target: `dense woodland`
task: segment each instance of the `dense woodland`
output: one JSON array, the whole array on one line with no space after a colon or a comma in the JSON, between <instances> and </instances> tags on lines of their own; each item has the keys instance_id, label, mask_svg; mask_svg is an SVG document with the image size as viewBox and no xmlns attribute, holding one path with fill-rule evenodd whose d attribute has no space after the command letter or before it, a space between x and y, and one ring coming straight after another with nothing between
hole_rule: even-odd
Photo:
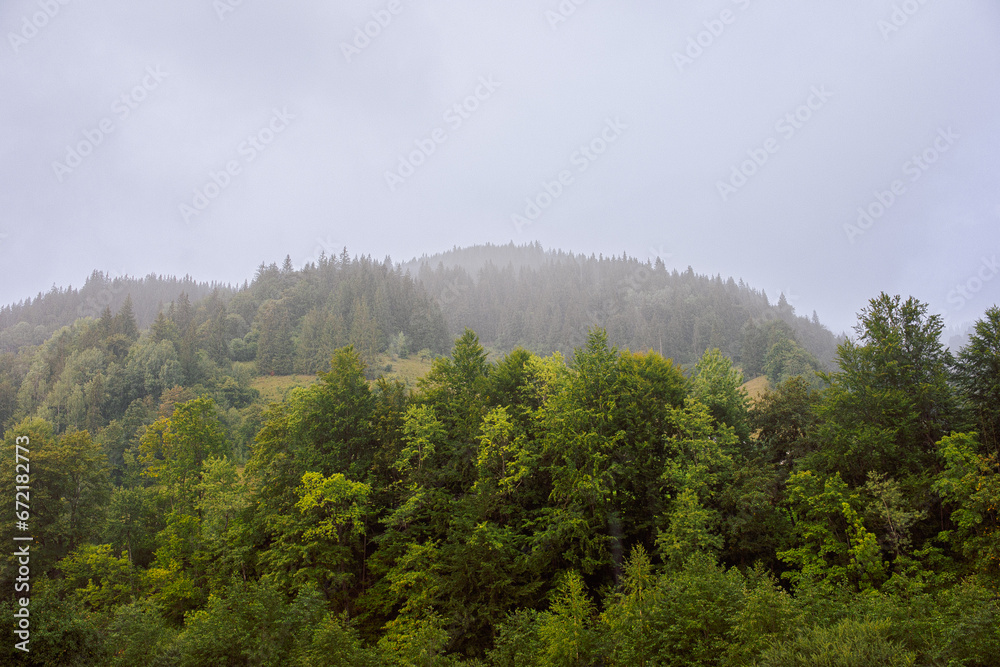
<instances>
[{"instance_id":1,"label":"dense woodland","mask_svg":"<svg viewBox=\"0 0 1000 667\"><path fill-rule=\"evenodd\" d=\"M644 261L627 257L593 257L543 250L540 245L510 246L476 246L418 259L404 265L427 291L441 302L453 338L467 327L476 331L484 345L508 352L518 346L544 355L558 350L566 356L585 344L587 333L594 325L605 329L612 344L624 349L655 350L683 365L694 364L708 348L716 348L742 365L750 378L763 373L769 346L782 340L783 353L801 374L805 363L824 369L834 361L838 340L820 323L814 311L811 319L798 316L782 294L772 303L765 294L731 278L697 275L689 266L686 271L668 270L661 259Z\"/></svg>"},{"instance_id":2,"label":"dense woodland","mask_svg":"<svg viewBox=\"0 0 1000 667\"><path fill-rule=\"evenodd\" d=\"M226 300L236 291L229 285L198 283L189 276L180 279L152 274L140 279L127 276L113 278L100 271L95 270L80 289L52 287L50 291L11 305L0 306L0 351L14 351L23 346L41 344L58 329L84 317L100 318L105 308L117 312L127 299L131 299L131 311L138 327L145 329L152 323L164 306L179 299L183 293L189 301L197 302L215 292L218 298Z\"/></svg>"},{"instance_id":3,"label":"dense woodland","mask_svg":"<svg viewBox=\"0 0 1000 667\"><path fill-rule=\"evenodd\" d=\"M942 321L918 300L878 294L859 314L856 332L823 358L830 332L744 286L629 260L545 255L527 263L479 261L415 269L340 255L303 268L262 266L254 280L238 290L216 286L193 300L186 287L138 322L151 300L141 287L178 283L148 279L94 315L52 329L79 304L59 290L8 310L5 333L21 328L0 355L1 476L13 490L15 437L30 437L31 653L17 652L13 635L0 651L3 665L993 665L1000 645L1000 308L989 309L957 355L941 345ZM380 376L380 353L404 356L421 350L435 359L415 390ZM255 376L318 371L318 381L266 406L251 385ZM4 624L14 628L16 557L6 554L0 576ZM766 373L773 387L751 402L742 381ZM575 349L567 350L577 319L589 319ZM484 331L448 332L463 317ZM16 533L13 519L0 526L8 545Z\"/></svg>"},{"instance_id":4,"label":"dense woodland","mask_svg":"<svg viewBox=\"0 0 1000 667\"><path fill-rule=\"evenodd\" d=\"M737 363L749 379L766 373L773 381L832 368L838 340L812 313L812 319L798 316L782 295L772 304L766 294L737 281L667 269L661 260L643 262L629 257L591 257L510 244L459 249L399 265L341 254L294 270L288 257L282 266L261 264L253 281L239 288L150 275L142 279L91 274L82 289L57 289L0 309L0 354L43 344L57 331L85 317L100 319L127 307L140 330L153 325L161 314L176 324L190 354L202 348L216 364L256 362L260 374L324 371L334 349L352 343L368 366L372 379L379 373L374 363L380 353L445 352L467 327L476 331L492 359L519 347L543 355L558 351L568 358L584 344L590 327L605 328L611 344L623 349L651 350L689 367L708 349L716 348ZM0 424L6 418L0 388ZM172 317L171 307L184 311Z\"/></svg>"}]
</instances>

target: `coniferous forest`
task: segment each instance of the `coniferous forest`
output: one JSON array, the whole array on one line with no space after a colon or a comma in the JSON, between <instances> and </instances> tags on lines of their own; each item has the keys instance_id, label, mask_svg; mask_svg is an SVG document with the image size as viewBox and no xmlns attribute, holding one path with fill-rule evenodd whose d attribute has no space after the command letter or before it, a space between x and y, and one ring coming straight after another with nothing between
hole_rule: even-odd
<instances>
[{"instance_id":1,"label":"coniferous forest","mask_svg":"<svg viewBox=\"0 0 1000 667\"><path fill-rule=\"evenodd\" d=\"M581 256L510 246L468 248L402 265L343 254L302 267L262 265L253 280L237 287L156 276L112 279L96 272L80 290L58 288L0 311L0 474L11 509L26 512L25 528L8 519L0 527L7 545L29 545L30 577L14 549L5 552L0 579L4 625L31 633L24 653L13 629L0 654L10 665L622 665L930 665L995 666L1000 639L1000 307L988 309L961 350L941 343L942 319L917 298L876 293L859 311L853 334L844 338L741 282L666 269L661 261ZM255 386L259 379L314 374L317 380L268 401ZM430 369L413 384L389 376L385 361L426 358ZM751 398L744 382L762 376L769 388ZM15 484L29 488L24 510L15 504Z\"/></svg>"}]
</instances>

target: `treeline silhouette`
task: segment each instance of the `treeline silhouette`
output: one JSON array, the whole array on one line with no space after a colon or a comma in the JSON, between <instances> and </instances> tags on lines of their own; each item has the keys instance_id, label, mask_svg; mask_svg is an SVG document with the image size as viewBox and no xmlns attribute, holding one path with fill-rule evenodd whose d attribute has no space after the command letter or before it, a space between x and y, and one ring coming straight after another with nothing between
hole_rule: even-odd
<instances>
[{"instance_id":1,"label":"treeline silhouette","mask_svg":"<svg viewBox=\"0 0 1000 667\"><path fill-rule=\"evenodd\" d=\"M839 340L814 315L810 318L798 316L783 294L773 303L765 293L738 281L696 274L690 266L684 271L668 270L661 259L643 261L633 257L586 256L542 249L541 245L481 245L423 257L404 265L427 291L441 302L451 335L456 338L467 327L476 331L484 345L506 352L518 346L543 354L558 351L567 354L584 343L589 327L604 327L612 344L635 351L654 350L682 364L691 365L709 348L717 348L743 367L748 378L764 372L764 357L773 344L785 338L802 348L818 361L817 367L830 368ZM774 340L761 352L759 336Z\"/></svg>"},{"instance_id":2,"label":"treeline silhouette","mask_svg":"<svg viewBox=\"0 0 1000 667\"><path fill-rule=\"evenodd\" d=\"M442 353L466 327L478 332L485 346L498 354L520 347L544 355L558 350L567 356L582 345L591 326L604 328L613 345L637 351L651 349L688 367L708 349L716 348L740 365L748 379L765 373L773 380L830 369L839 340L815 317L800 317L782 294L775 304L764 293L734 279L668 270L661 260L576 255L535 245L472 246L398 265L364 256L351 258L346 249L338 256L321 258L296 271L287 257L282 266L261 264L252 280L239 287L159 276L112 278L96 270L80 289L54 287L50 292L0 309L0 353L43 343L56 331L82 317L98 318L118 312L128 298L137 327L145 330L162 314L172 320L169 308L191 309L191 315L181 314L180 336L193 324L191 345L204 347L215 361L256 362L260 374L321 371L333 350L352 343L374 373L377 356L385 351Z\"/></svg>"}]
</instances>

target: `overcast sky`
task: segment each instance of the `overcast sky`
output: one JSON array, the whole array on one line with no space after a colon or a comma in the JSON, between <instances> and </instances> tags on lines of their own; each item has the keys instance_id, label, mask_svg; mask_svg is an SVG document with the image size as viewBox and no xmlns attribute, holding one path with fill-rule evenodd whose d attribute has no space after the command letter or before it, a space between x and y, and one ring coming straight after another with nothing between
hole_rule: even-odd
<instances>
[{"instance_id":1,"label":"overcast sky","mask_svg":"<svg viewBox=\"0 0 1000 667\"><path fill-rule=\"evenodd\" d=\"M339 249L402 261L459 245L540 241L546 248L662 259L671 267L740 278L775 299L782 290L801 315L816 312L835 331L850 330L858 310L880 291L917 296L953 324L974 319L1000 298L1000 4L994 0L736 1L590 0L384 0L358 2L195 0L147 3L106 0L5 0L0 7L0 302L9 303L58 286L79 286L95 267L114 275L173 274L240 283L261 263L291 257L296 266Z\"/></svg>"}]
</instances>

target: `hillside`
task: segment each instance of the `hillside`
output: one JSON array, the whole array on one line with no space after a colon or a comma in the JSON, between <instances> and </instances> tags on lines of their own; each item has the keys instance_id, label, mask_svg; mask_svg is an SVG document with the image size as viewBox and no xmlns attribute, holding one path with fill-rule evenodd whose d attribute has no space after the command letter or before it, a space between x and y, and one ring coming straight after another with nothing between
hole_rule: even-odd
<instances>
[{"instance_id":1,"label":"hillside","mask_svg":"<svg viewBox=\"0 0 1000 667\"><path fill-rule=\"evenodd\" d=\"M80 289L54 287L50 292L0 309L0 351L14 352L20 347L41 344L58 329L82 317L100 318L104 312L117 313L128 298L138 329L147 329L173 303L189 302L197 328L203 326L207 310L219 311L224 322L217 325L216 357L237 361L259 361L261 373L316 372L336 346L350 342L364 347L365 357L373 366L377 354L428 349L439 354L468 327L476 331L485 345L502 354L519 346L540 353L558 351L570 356L593 327L605 328L613 345L634 350L653 349L688 366L713 346L741 365L749 378L766 372L767 351L781 338L796 346L797 370L804 364L829 370L838 340L815 318L799 317L783 297L773 305L764 293L735 280L667 269L661 262L643 262L629 257L584 257L535 245L477 246L422 257L400 265L340 255L294 270L291 265L261 264L255 276L240 288L161 276L111 278L96 270ZM257 344L261 333L265 338L263 358Z\"/></svg>"},{"instance_id":2,"label":"hillside","mask_svg":"<svg viewBox=\"0 0 1000 667\"><path fill-rule=\"evenodd\" d=\"M40 344L61 327L66 326L83 317L100 318L105 309L116 312L130 299L132 312L138 327L144 329L151 325L165 305L177 300L183 295L196 303L213 294L224 303L236 292L236 288L226 284L198 282L189 276L180 278L150 274L143 278L126 276L112 277L96 269L85 281L81 288L53 286L50 291L0 308L0 351L14 351L21 346Z\"/></svg>"},{"instance_id":3,"label":"hillside","mask_svg":"<svg viewBox=\"0 0 1000 667\"><path fill-rule=\"evenodd\" d=\"M536 245L457 249L403 265L343 253L294 270L288 258L282 266L261 264L255 276L240 288L158 276L112 279L95 271L80 290L55 288L47 294L0 309L0 423L45 407L64 426L81 428L119 418L134 400L157 400L170 387L220 384L226 376L313 374L326 370L334 350L352 344L366 365L369 380L384 374L414 387L415 354L425 359L444 353L466 327L475 331L493 359L519 347L544 355L558 350L570 359L594 327L606 330L610 343L620 349L654 350L688 368L709 348L717 348L738 365L747 379L766 375L773 385L798 374L815 379L815 371L829 370L838 340L814 318L799 317L783 298L774 306L763 293L735 280L667 270L665 266L626 257L587 257L546 250Z\"/></svg>"},{"instance_id":4,"label":"hillside","mask_svg":"<svg viewBox=\"0 0 1000 667\"><path fill-rule=\"evenodd\" d=\"M157 286L182 284L171 279L139 281L117 295L121 303L59 327L40 344L21 342L0 353L0 469L15 480L16 444L30 449L32 613L46 624L31 636L36 664L63 664L64 646L75 646L76 664L139 664L145 654L182 664L223 664L234 649L260 658L259 636L274 637L283 658L259 664L327 665L329 655L361 656L367 664L548 664L566 635L591 657L561 664L642 664L619 655L621 645L665 664L749 665L771 651L800 652L800 644L827 646L829 633L843 631L847 645L882 645L875 665L901 647L967 665L989 664L960 658L997 644L997 392L995 379L1000 311L979 322L956 360L941 344L942 321L921 303L881 294L860 314L860 338L838 347L838 367L821 383L836 341L823 326L744 284L627 258L580 257L528 247L461 249L412 269L345 253L301 268L264 264L242 289L216 288L195 301L183 290L142 327ZM58 290L17 309L44 331L80 304L80 292ZM926 626L981 628L929 643L905 639ZM12 590L15 562L8 554L0 583ZM14 605L0 600L0 616L13 625ZM898 637L869 619L895 619ZM724 651L728 661L698 661L708 651ZM18 525L8 521L0 537L13 541ZM34 330L27 320L0 331Z\"/></svg>"},{"instance_id":5,"label":"hillside","mask_svg":"<svg viewBox=\"0 0 1000 667\"><path fill-rule=\"evenodd\" d=\"M453 339L467 327L477 332L484 344L504 351L519 346L541 353L559 351L566 355L583 344L590 326L604 327L613 345L634 350L655 350L685 365L695 362L707 348L716 347L743 367L749 378L764 372L766 349L760 350L756 337L769 337L776 328L817 360L819 368L830 369L839 340L815 317L800 317L782 296L773 304L763 292L732 278L696 274L690 266L686 271L668 270L661 261L643 261L627 257L589 257L542 249L541 245L509 246L482 245L421 257L403 265L440 304Z\"/></svg>"},{"instance_id":6,"label":"hillside","mask_svg":"<svg viewBox=\"0 0 1000 667\"><path fill-rule=\"evenodd\" d=\"M839 368L819 392L795 377L765 392L766 376L743 384L743 373L713 348L687 370L657 354L616 349L602 330L593 330L572 359L517 350L493 359L471 330L462 334L447 356L390 353L374 358L381 377L373 381L357 348L335 350L325 373L253 376L255 363L217 361L172 335L193 309L177 303L140 334L126 302L113 317L79 320L36 349L0 358L28 370L17 396L20 413L3 435L0 474L30 487L30 511L0 527L0 539L17 540L30 522L30 598L0 600L0 619L10 626L30 617L30 663L8 642L0 663L43 665L227 664L294 665L404 665L705 665L988 665L1000 638L997 446L999 391L993 369L1000 355L1000 310L992 308L955 360L940 343L941 320L918 302L880 294L861 315L864 343L842 345ZM13 550L1 561L0 586L14 591L24 562Z\"/></svg>"}]
</instances>

